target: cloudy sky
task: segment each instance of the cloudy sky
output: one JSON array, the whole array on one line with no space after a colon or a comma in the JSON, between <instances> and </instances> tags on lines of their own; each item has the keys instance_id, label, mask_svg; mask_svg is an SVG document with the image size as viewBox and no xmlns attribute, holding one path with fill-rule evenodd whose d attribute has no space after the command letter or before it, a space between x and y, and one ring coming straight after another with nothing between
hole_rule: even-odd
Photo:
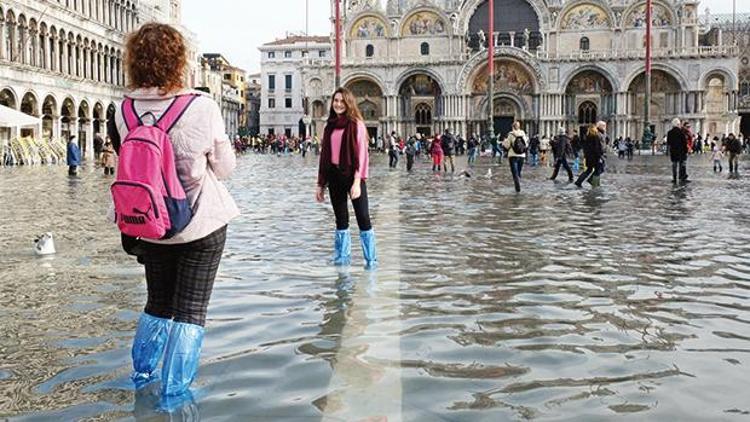
<instances>
[{"instance_id":1,"label":"cloudy sky","mask_svg":"<svg viewBox=\"0 0 750 422\"><path fill-rule=\"evenodd\" d=\"M306 3L309 3L309 34L314 35L328 35L330 31L330 0L183 0L183 22L197 34L201 52L221 53L234 64L252 73L260 70L260 54L257 49L262 44L285 36L287 32L296 33L304 33L306 26ZM732 0L702 0L700 7L701 15L707 6L714 13L727 13L732 11ZM737 12L750 12L750 2L746 0L737 0Z\"/></svg>"}]
</instances>

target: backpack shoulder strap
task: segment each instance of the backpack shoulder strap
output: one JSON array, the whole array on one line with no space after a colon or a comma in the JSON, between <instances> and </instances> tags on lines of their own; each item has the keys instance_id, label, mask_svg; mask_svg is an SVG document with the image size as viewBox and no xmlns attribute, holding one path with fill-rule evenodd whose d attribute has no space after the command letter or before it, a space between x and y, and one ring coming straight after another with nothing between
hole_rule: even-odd
<instances>
[{"instance_id":1,"label":"backpack shoulder strap","mask_svg":"<svg viewBox=\"0 0 750 422\"><path fill-rule=\"evenodd\" d=\"M198 95L194 94L189 94L187 95L182 95L175 97L175 98L156 124L156 126L166 133L168 133L182 116Z\"/></svg>"},{"instance_id":2,"label":"backpack shoulder strap","mask_svg":"<svg viewBox=\"0 0 750 422\"><path fill-rule=\"evenodd\" d=\"M135 104L133 99L129 97L125 97L121 105L121 109L122 115L128 131L130 131L137 127L143 125L140 117L137 113L135 109Z\"/></svg>"}]
</instances>

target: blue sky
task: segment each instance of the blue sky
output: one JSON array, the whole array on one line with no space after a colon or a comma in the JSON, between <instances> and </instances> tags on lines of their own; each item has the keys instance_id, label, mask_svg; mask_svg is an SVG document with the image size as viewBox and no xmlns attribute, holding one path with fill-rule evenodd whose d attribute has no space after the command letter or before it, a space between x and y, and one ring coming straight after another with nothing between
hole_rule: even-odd
<instances>
[{"instance_id":1,"label":"blue sky","mask_svg":"<svg viewBox=\"0 0 750 422\"><path fill-rule=\"evenodd\" d=\"M222 53L234 64L252 73L260 70L260 54L257 49L262 44L285 36L287 31L298 33L305 31L306 0L183 0L183 22L193 31L197 33L201 52L211 52ZM330 0L309 0L309 31L311 35L328 35L330 31ZM708 6L713 13L727 13L732 11L732 0L703 0L700 6L701 15ZM750 0L737 0L737 12L750 12Z\"/></svg>"}]
</instances>

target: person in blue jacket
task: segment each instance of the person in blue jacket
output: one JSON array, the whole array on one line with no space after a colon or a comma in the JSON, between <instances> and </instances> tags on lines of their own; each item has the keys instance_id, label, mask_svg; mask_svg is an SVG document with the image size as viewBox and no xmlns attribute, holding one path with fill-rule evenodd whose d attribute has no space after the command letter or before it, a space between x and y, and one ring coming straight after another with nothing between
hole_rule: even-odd
<instances>
[{"instance_id":1,"label":"person in blue jacket","mask_svg":"<svg viewBox=\"0 0 750 422\"><path fill-rule=\"evenodd\" d=\"M81 165L81 152L76 140L75 136L71 136L68 143L67 148L67 164L69 168L68 173L69 176L76 176L78 167Z\"/></svg>"}]
</instances>

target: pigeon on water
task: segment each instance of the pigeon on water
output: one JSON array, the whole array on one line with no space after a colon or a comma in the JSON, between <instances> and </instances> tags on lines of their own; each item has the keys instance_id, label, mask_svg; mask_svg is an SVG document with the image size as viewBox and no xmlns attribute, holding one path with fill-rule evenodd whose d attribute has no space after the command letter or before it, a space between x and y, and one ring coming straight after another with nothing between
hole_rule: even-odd
<instances>
[{"instance_id":1,"label":"pigeon on water","mask_svg":"<svg viewBox=\"0 0 750 422\"><path fill-rule=\"evenodd\" d=\"M51 233L48 232L41 235L34 240L34 251L37 255L42 256L47 255L51 255L56 253L55 245L54 244L54 240Z\"/></svg>"}]
</instances>

